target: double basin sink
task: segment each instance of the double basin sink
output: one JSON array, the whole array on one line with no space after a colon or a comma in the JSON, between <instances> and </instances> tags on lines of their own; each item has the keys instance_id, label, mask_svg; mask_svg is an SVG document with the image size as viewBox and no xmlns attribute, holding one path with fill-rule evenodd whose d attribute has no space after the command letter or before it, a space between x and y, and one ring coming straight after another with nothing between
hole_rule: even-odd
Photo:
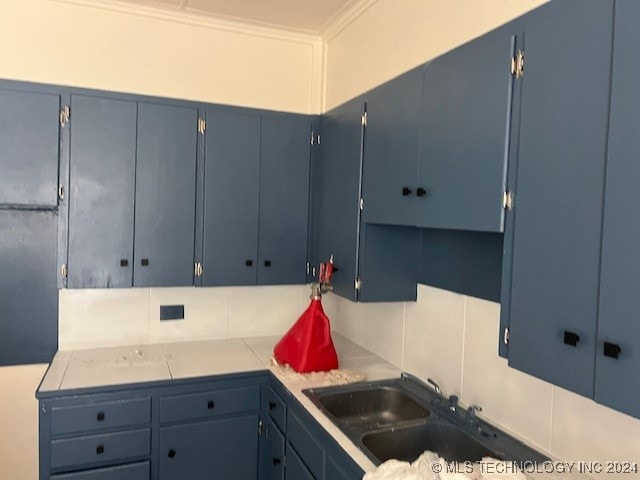
<instances>
[{"instance_id":1,"label":"double basin sink","mask_svg":"<svg viewBox=\"0 0 640 480\"><path fill-rule=\"evenodd\" d=\"M437 393L425 385L408 376L404 376L399 379L386 381L355 384L345 386L309 389L303 391L320 410L358 446L376 465L390 459L395 459L413 462L426 450L434 452L448 461L469 462L479 461L484 457L492 457L500 460L544 462L547 458L495 427L477 418L474 411L470 414L453 401Z\"/></svg>"}]
</instances>

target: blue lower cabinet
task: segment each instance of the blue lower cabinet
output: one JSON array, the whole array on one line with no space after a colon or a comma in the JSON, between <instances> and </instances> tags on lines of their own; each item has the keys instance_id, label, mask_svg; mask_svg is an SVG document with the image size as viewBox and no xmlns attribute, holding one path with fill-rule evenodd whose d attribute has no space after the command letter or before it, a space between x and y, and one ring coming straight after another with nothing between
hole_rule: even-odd
<instances>
[{"instance_id":1,"label":"blue lower cabinet","mask_svg":"<svg viewBox=\"0 0 640 480\"><path fill-rule=\"evenodd\" d=\"M316 477L314 477L293 448L290 443L288 443L286 452L287 458L287 463L285 473L285 480L316 480Z\"/></svg>"},{"instance_id":2,"label":"blue lower cabinet","mask_svg":"<svg viewBox=\"0 0 640 480\"><path fill-rule=\"evenodd\" d=\"M141 462L136 464L102 468L88 471L52 476L51 480L149 480L150 476L150 467L149 462Z\"/></svg>"},{"instance_id":3,"label":"blue lower cabinet","mask_svg":"<svg viewBox=\"0 0 640 480\"><path fill-rule=\"evenodd\" d=\"M266 466L267 471L265 477L269 480L284 480L285 464L285 437L273 421L269 418L267 421L267 428L266 433L268 444L268 452Z\"/></svg>"},{"instance_id":4,"label":"blue lower cabinet","mask_svg":"<svg viewBox=\"0 0 640 480\"><path fill-rule=\"evenodd\" d=\"M227 480L249 480L258 478L258 414L192 424L161 428L159 446L159 480L178 480L187 479L192 480L217 478Z\"/></svg>"}]
</instances>

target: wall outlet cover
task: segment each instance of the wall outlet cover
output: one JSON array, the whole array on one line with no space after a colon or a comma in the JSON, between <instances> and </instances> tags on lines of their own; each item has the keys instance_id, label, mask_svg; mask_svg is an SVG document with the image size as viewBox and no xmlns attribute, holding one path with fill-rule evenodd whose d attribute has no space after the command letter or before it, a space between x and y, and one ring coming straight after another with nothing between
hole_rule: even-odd
<instances>
[{"instance_id":1,"label":"wall outlet cover","mask_svg":"<svg viewBox=\"0 0 640 480\"><path fill-rule=\"evenodd\" d=\"M179 320L184 319L184 305L160 305L160 321L171 320Z\"/></svg>"}]
</instances>

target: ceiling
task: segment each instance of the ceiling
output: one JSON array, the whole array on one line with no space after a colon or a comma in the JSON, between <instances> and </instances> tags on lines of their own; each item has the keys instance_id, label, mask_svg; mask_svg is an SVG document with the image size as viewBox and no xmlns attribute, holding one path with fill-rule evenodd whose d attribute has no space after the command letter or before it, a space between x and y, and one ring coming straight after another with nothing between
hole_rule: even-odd
<instances>
[{"instance_id":1,"label":"ceiling","mask_svg":"<svg viewBox=\"0 0 640 480\"><path fill-rule=\"evenodd\" d=\"M319 34L333 19L363 0L122 0L123 3L155 7L163 9L207 16L214 16L228 19L308 33Z\"/></svg>"}]
</instances>

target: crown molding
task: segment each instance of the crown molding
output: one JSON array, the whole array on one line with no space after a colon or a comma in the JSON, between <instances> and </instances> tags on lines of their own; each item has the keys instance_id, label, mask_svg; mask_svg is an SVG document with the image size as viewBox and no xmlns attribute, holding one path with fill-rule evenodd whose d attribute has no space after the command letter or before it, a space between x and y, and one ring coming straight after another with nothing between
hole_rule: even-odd
<instances>
[{"instance_id":1,"label":"crown molding","mask_svg":"<svg viewBox=\"0 0 640 480\"><path fill-rule=\"evenodd\" d=\"M175 23L236 33L245 34L298 43L302 43L316 46L321 40L320 36L316 33L277 26L266 23L250 21L222 15L214 15L191 9L185 9L180 5L169 5L161 7L142 5L136 5L118 0L47 0L50 2L119 13L149 18Z\"/></svg>"},{"instance_id":2,"label":"crown molding","mask_svg":"<svg viewBox=\"0 0 640 480\"><path fill-rule=\"evenodd\" d=\"M320 30L319 34L323 41L324 42L328 42L336 36L356 20L377 2L379 0L352 0L343 8L330 18Z\"/></svg>"}]
</instances>

